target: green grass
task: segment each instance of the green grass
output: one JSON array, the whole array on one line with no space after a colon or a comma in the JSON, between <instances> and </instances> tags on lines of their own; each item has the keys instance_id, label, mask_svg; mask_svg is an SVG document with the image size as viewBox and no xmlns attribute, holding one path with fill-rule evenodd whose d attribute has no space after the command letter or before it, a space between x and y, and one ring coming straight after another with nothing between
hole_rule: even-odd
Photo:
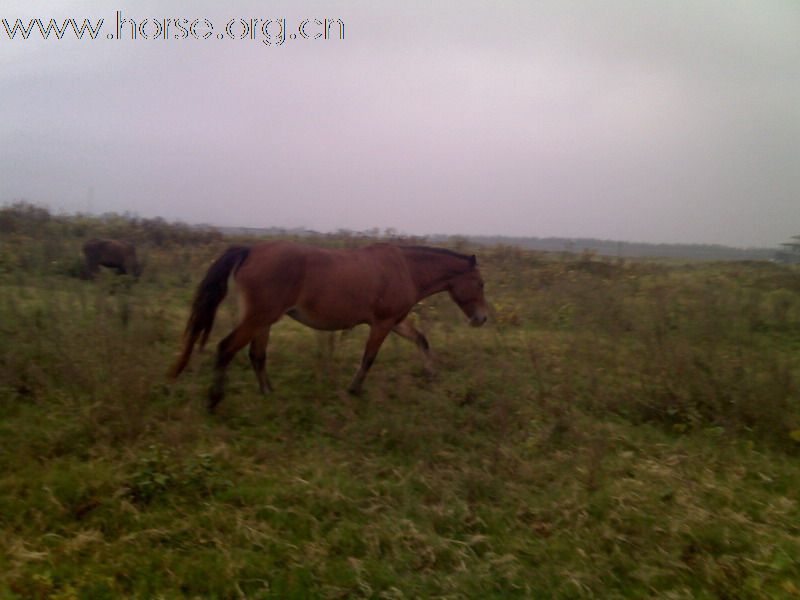
<instances>
[{"instance_id":1,"label":"green grass","mask_svg":"<svg viewBox=\"0 0 800 600\"><path fill-rule=\"evenodd\" d=\"M507 248L477 250L495 312L491 325L473 330L445 296L428 300L413 315L435 351L438 375L429 380L413 345L401 339L387 339L358 399L343 392L360 358L365 330L328 337L286 320L274 328L268 363L276 393L261 398L244 352L231 365L227 397L214 417L203 412L213 351L201 352L176 384L168 385L163 374L177 351L193 288L223 243L144 248L148 267L140 281L104 274L92 283L72 277L78 239L51 239L49 255L33 235L3 239L0 274L0 597L5 598L615 598L771 598L800 596L800 427L797 383L800 378L800 272L760 263L616 263L527 253ZM221 308L210 347L228 331L236 317L234 298Z\"/></svg>"}]
</instances>

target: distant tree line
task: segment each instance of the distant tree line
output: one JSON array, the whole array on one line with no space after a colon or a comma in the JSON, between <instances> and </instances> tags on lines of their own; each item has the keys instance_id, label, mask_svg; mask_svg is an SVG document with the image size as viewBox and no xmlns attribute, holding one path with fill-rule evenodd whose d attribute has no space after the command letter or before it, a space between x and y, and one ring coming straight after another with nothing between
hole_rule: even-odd
<instances>
[{"instance_id":1,"label":"distant tree line","mask_svg":"<svg viewBox=\"0 0 800 600\"><path fill-rule=\"evenodd\" d=\"M64 215L52 213L47 209L25 201L21 201L0 207L0 234L36 237L48 236L82 238L96 237L122 239L138 244L151 244L155 246L182 245L214 242L222 239L222 233L215 228L191 226L187 224L167 221L161 218L142 218L129 214L106 213L100 216L81 214Z\"/></svg>"},{"instance_id":2,"label":"distant tree line","mask_svg":"<svg viewBox=\"0 0 800 600\"><path fill-rule=\"evenodd\" d=\"M773 248L738 248L713 244L658 244L585 238L431 235L422 237L402 234L391 228L382 230L376 228L360 231L341 229L330 235L303 228L218 227L211 225L192 225L176 222L169 222L161 218L141 218L131 214L107 213L99 216L83 214L54 214L45 208L23 201L0 207L0 234L16 234L34 236L49 234L80 238L103 237L124 239L137 244L145 243L159 246L209 243L222 240L224 236L252 239L271 237L319 238L322 243L333 238L335 242L356 245L372 240L379 239L401 243L440 243L455 247L471 244L494 246L514 246L526 249L554 252L580 254L588 252L598 256L628 258L670 258L708 260L782 260L793 262L800 259L800 236L795 236L791 242L782 245L786 250L778 251Z\"/></svg>"},{"instance_id":3,"label":"distant tree line","mask_svg":"<svg viewBox=\"0 0 800 600\"><path fill-rule=\"evenodd\" d=\"M780 262L789 263L800 263L800 235L796 235L791 238L792 241L781 244L782 249L777 251L775 254L775 259Z\"/></svg>"},{"instance_id":4,"label":"distant tree line","mask_svg":"<svg viewBox=\"0 0 800 600\"><path fill-rule=\"evenodd\" d=\"M533 250L556 252L565 252L579 254L588 251L601 256L629 258L670 258L708 260L770 260L774 258L775 248L738 248L713 244L658 244L639 242L628 242L587 238L572 238L550 237L546 238L530 237L484 236L467 236L470 242L485 245L511 245ZM446 239L446 236L433 236L429 239Z\"/></svg>"}]
</instances>

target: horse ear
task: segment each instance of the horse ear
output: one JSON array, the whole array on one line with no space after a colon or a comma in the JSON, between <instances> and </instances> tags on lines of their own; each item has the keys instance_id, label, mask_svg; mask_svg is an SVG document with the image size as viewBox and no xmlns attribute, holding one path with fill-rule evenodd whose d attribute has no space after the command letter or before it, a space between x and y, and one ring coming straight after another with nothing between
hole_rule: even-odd
<instances>
[{"instance_id":1,"label":"horse ear","mask_svg":"<svg viewBox=\"0 0 800 600\"><path fill-rule=\"evenodd\" d=\"M475 267L477 264L477 260L475 255L474 254L469 257L469 262L471 267Z\"/></svg>"}]
</instances>

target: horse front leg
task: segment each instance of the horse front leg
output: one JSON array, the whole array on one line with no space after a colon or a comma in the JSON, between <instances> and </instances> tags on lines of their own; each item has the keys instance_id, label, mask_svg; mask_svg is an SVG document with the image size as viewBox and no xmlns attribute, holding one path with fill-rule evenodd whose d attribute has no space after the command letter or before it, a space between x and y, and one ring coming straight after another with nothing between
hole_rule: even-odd
<instances>
[{"instance_id":1,"label":"horse front leg","mask_svg":"<svg viewBox=\"0 0 800 600\"><path fill-rule=\"evenodd\" d=\"M424 362L424 369L427 376L432 376L434 373L433 363L430 351L430 347L427 339L424 334L419 331L406 319L393 328L394 333L414 343L417 347L423 356Z\"/></svg>"},{"instance_id":2,"label":"horse front leg","mask_svg":"<svg viewBox=\"0 0 800 600\"><path fill-rule=\"evenodd\" d=\"M372 365L380 347L388 334L392 329L393 323L383 324L372 324L360 366L351 383L347 390L352 394L357 395L361 394L363 382L368 371Z\"/></svg>"}]
</instances>

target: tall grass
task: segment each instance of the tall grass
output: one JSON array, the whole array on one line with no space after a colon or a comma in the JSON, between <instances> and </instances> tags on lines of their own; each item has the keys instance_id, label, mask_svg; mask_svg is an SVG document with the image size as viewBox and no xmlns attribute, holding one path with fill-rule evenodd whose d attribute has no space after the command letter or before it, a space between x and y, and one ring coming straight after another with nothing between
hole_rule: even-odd
<instances>
[{"instance_id":1,"label":"tall grass","mask_svg":"<svg viewBox=\"0 0 800 600\"><path fill-rule=\"evenodd\" d=\"M168 386L163 375L177 348L194 286L226 240L140 245L148 263L140 280L106 273L89 283L51 262L81 243L65 217L56 230L18 229L0 238L4 268L0 275L0 598L220 598L589 597L756 598L791 597L800 593L798 378L800 371L800 273L778 265L606 261L592 256L555 256L506 248L476 249L494 308L493 324L473 331L446 296L430 298L412 316L426 332L436 357L437 375L429 379L414 348L402 339L388 339L370 375L363 399L343 393L361 353L365 333L319 334L289 321L274 327L268 362L276 393L261 398L244 354L230 368L230 394L214 418L203 413L212 352L200 353L179 383ZM235 301L223 306L212 342L226 333L236 317ZM345 246L353 239L330 237L317 242Z\"/></svg>"}]
</instances>

